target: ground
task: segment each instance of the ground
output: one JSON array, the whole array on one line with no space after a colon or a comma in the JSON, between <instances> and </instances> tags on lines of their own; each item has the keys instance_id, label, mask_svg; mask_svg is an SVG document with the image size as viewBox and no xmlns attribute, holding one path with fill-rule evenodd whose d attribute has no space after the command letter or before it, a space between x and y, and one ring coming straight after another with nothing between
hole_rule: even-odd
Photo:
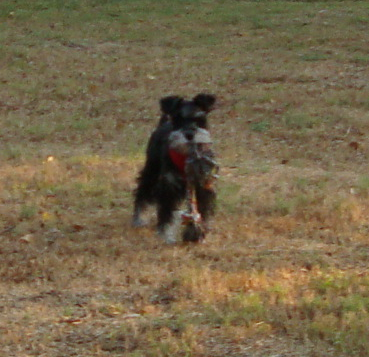
<instances>
[{"instance_id":1,"label":"ground","mask_svg":"<svg viewBox=\"0 0 369 357\"><path fill-rule=\"evenodd\" d=\"M288 357L368 356L369 296L368 254L369 175L367 171L369 90L368 49L369 6L366 2L218 1L156 1L38 0L33 2L3 0L0 5L0 262L0 351L7 356L128 356ZM190 97L202 92L215 93L219 101L210 116L210 125L221 169L218 184L218 210L205 244L167 246L155 233L155 215L149 211L147 228L131 228L132 198L136 176L143 164L146 141L159 119L159 98L172 93Z\"/></svg>"}]
</instances>

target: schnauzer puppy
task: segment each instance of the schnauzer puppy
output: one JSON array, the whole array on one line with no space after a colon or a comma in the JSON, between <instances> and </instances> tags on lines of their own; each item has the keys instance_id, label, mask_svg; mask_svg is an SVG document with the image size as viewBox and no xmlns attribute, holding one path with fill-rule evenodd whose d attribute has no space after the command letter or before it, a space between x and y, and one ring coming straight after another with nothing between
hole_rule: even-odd
<instances>
[{"instance_id":1,"label":"schnauzer puppy","mask_svg":"<svg viewBox=\"0 0 369 357\"><path fill-rule=\"evenodd\" d=\"M213 108L216 98L210 94L198 94L191 100L186 100L178 96L169 96L161 99L160 104L162 115L157 127L152 134L149 140L146 152L146 162L138 177L138 185L135 191L133 226L139 227L145 225L140 215L149 204L155 204L157 208L158 232L167 243L175 243L173 221L175 212L186 197L187 179L185 170L190 148L190 143L195 143L200 152L205 152L208 157L213 159L214 155L210 148L211 140L208 130L207 115ZM205 223L214 212L215 204L215 192L211 184L203 184L200 178L195 185L195 193L198 211ZM206 167L205 163L202 168Z\"/></svg>"}]
</instances>

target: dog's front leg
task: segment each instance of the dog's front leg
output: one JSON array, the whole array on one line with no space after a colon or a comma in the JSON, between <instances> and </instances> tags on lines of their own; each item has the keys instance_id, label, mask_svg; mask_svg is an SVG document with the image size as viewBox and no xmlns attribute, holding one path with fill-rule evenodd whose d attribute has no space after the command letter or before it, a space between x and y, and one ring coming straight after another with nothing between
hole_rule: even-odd
<instances>
[{"instance_id":1,"label":"dog's front leg","mask_svg":"<svg viewBox=\"0 0 369 357\"><path fill-rule=\"evenodd\" d=\"M146 223L142 218L142 211L143 211L142 207L138 206L135 206L132 219L132 226L138 228L138 227L142 227L146 225Z\"/></svg>"},{"instance_id":2,"label":"dog's front leg","mask_svg":"<svg viewBox=\"0 0 369 357\"><path fill-rule=\"evenodd\" d=\"M158 229L158 233L160 237L164 239L166 243L171 244L176 243L176 237L178 225L176 213L176 210L183 199L184 191L184 185L180 182L175 182L175 178L171 173L167 173L165 177L161 180L157 204Z\"/></svg>"},{"instance_id":3,"label":"dog's front leg","mask_svg":"<svg viewBox=\"0 0 369 357\"><path fill-rule=\"evenodd\" d=\"M176 204L173 199L169 199L164 202L160 202L158 205L158 233L161 238L168 244L172 244L176 243L176 228L175 216L174 211L175 213Z\"/></svg>"}]
</instances>

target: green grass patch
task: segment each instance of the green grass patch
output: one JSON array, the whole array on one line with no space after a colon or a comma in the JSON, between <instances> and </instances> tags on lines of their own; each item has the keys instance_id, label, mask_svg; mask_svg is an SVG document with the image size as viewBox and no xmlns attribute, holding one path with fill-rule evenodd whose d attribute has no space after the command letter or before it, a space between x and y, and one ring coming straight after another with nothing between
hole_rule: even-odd
<instances>
[{"instance_id":1,"label":"green grass patch","mask_svg":"<svg viewBox=\"0 0 369 357\"><path fill-rule=\"evenodd\" d=\"M284 124L285 124L287 128L297 130L312 129L323 121L319 118L311 115L307 113L296 113L292 112L284 116L282 120Z\"/></svg>"},{"instance_id":2,"label":"green grass patch","mask_svg":"<svg viewBox=\"0 0 369 357\"><path fill-rule=\"evenodd\" d=\"M270 128L270 122L268 121L259 121L261 122L256 122L251 124L250 127L253 131L262 133L266 131Z\"/></svg>"},{"instance_id":3,"label":"green grass patch","mask_svg":"<svg viewBox=\"0 0 369 357\"><path fill-rule=\"evenodd\" d=\"M19 219L22 220L29 220L33 218L37 213L37 206L33 205L22 205L20 209L19 215Z\"/></svg>"}]
</instances>

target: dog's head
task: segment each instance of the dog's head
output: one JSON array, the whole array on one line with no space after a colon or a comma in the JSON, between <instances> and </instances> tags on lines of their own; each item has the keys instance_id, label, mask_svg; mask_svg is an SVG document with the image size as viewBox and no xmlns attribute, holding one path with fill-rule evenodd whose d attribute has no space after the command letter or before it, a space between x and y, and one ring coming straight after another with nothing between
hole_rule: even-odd
<instances>
[{"instance_id":1,"label":"dog's head","mask_svg":"<svg viewBox=\"0 0 369 357\"><path fill-rule=\"evenodd\" d=\"M202 93L197 95L191 100L185 100L184 98L177 96L171 96L165 97L160 100L160 106L163 114L169 117L174 130L189 130L199 128L207 129L208 125L207 120L207 114L212 110L216 100L215 96L211 94L204 94Z\"/></svg>"},{"instance_id":2,"label":"dog's head","mask_svg":"<svg viewBox=\"0 0 369 357\"><path fill-rule=\"evenodd\" d=\"M214 95L208 94L198 94L191 100L186 100L178 96L172 96L161 99L160 103L163 114L167 116L167 121L172 122L172 130L168 138L169 150L169 155L172 161L180 171L184 174L188 163L193 159L198 158L196 165L200 163L205 167L211 162L213 168L213 159L214 155L211 148L212 142L210 134L208 130L207 115L213 108L216 99ZM201 175L205 178L204 169Z\"/></svg>"}]
</instances>

